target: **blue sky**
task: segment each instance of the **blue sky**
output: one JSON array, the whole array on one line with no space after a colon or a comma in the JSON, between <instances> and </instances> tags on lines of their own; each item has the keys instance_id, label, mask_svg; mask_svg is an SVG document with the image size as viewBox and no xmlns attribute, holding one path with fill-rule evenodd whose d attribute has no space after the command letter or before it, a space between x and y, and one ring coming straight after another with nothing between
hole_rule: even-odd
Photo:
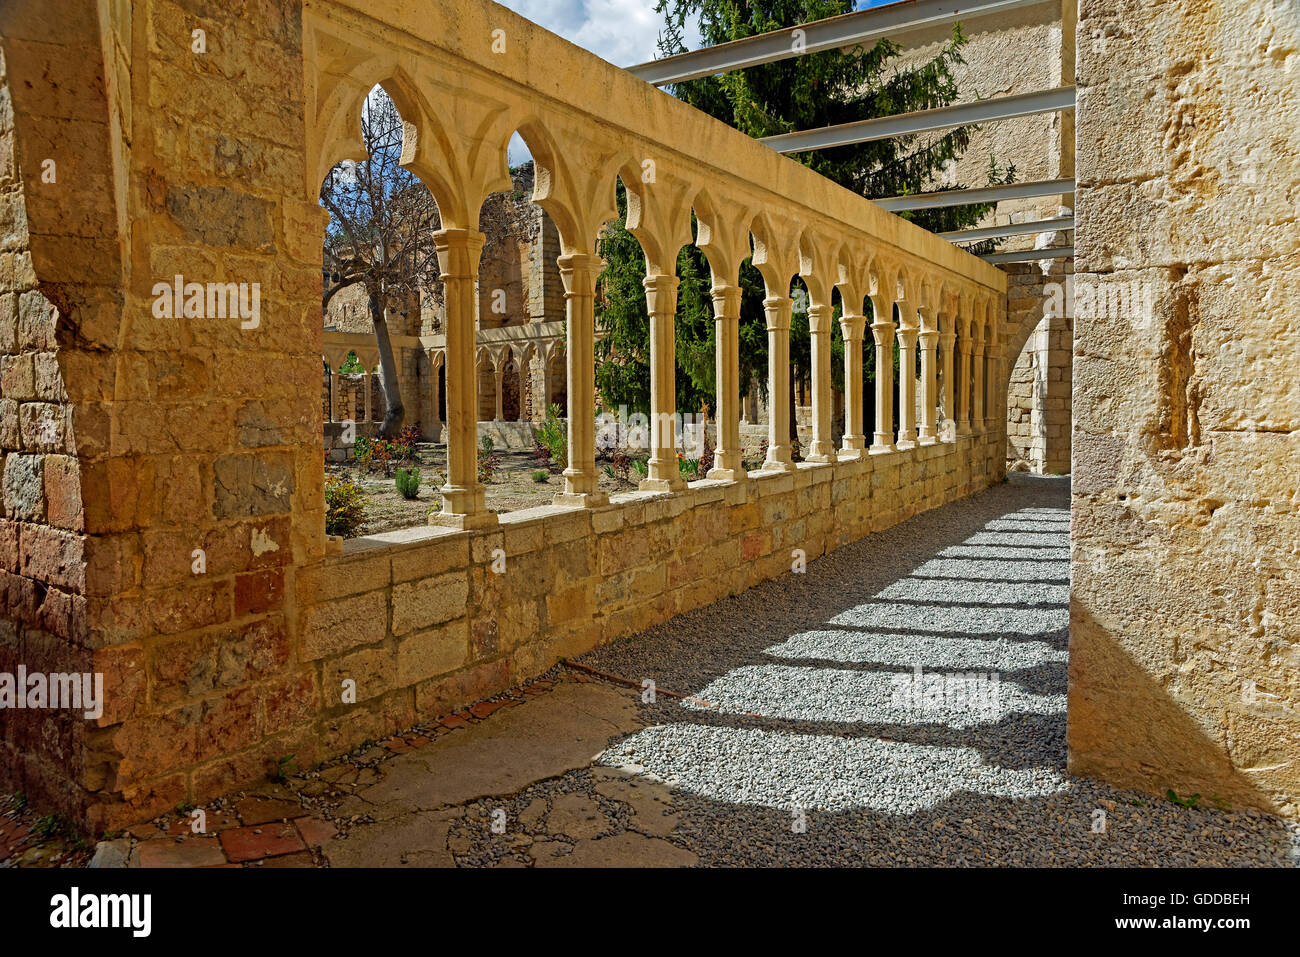
<instances>
[{"instance_id":1,"label":"blue sky","mask_svg":"<svg viewBox=\"0 0 1300 957\"><path fill-rule=\"evenodd\" d=\"M654 0L498 0L506 7L547 29L619 66L631 66L657 57L656 43L662 21L654 10ZM688 45L698 46L697 39L688 37Z\"/></svg>"}]
</instances>

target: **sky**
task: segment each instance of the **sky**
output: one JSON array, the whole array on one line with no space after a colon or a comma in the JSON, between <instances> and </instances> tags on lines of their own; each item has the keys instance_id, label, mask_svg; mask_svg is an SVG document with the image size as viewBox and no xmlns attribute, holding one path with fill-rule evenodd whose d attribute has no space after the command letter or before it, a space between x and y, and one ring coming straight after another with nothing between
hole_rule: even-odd
<instances>
[{"instance_id":1,"label":"sky","mask_svg":"<svg viewBox=\"0 0 1300 957\"><path fill-rule=\"evenodd\" d=\"M655 0L498 0L506 7L554 33L618 66L626 68L658 57L657 41L662 21L654 9ZM521 138L517 134L509 145L509 163L516 166L532 158ZM699 47L698 35L692 29L685 38L689 48Z\"/></svg>"}]
</instances>

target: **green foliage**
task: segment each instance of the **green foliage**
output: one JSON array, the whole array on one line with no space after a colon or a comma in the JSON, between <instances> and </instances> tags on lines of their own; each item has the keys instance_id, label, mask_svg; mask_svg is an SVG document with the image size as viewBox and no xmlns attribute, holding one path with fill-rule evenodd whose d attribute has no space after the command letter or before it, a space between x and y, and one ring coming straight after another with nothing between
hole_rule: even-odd
<instances>
[{"instance_id":1,"label":"green foliage","mask_svg":"<svg viewBox=\"0 0 1300 957\"><path fill-rule=\"evenodd\" d=\"M417 468L410 467L408 468L398 468L395 473L395 485L398 492L405 499L410 500L417 499L422 480L422 476Z\"/></svg>"},{"instance_id":2,"label":"green foliage","mask_svg":"<svg viewBox=\"0 0 1300 957\"><path fill-rule=\"evenodd\" d=\"M477 480L484 484L491 482L493 476L500 466L501 460L501 455L495 451L493 440L489 436L483 435L477 453Z\"/></svg>"},{"instance_id":3,"label":"green foliage","mask_svg":"<svg viewBox=\"0 0 1300 957\"><path fill-rule=\"evenodd\" d=\"M563 468L567 463L567 427L561 416L561 411L559 405L553 404L548 406L545 419L541 424L533 429L536 448L535 454L540 464Z\"/></svg>"},{"instance_id":4,"label":"green foliage","mask_svg":"<svg viewBox=\"0 0 1300 957\"><path fill-rule=\"evenodd\" d=\"M631 469L636 475L638 480L645 480L648 476L648 459L642 458L637 458L632 460L631 465Z\"/></svg>"},{"instance_id":5,"label":"green foliage","mask_svg":"<svg viewBox=\"0 0 1300 957\"><path fill-rule=\"evenodd\" d=\"M364 513L368 498L363 490L348 477L337 474L330 474L326 479L324 490L326 502L326 534L347 537L354 535L364 521Z\"/></svg>"},{"instance_id":6,"label":"green foliage","mask_svg":"<svg viewBox=\"0 0 1300 957\"><path fill-rule=\"evenodd\" d=\"M364 368L361 364L355 351L350 350L344 361L340 366L338 370L339 374L357 374L365 372Z\"/></svg>"},{"instance_id":7,"label":"green foliage","mask_svg":"<svg viewBox=\"0 0 1300 957\"><path fill-rule=\"evenodd\" d=\"M282 782L295 773L297 769L293 763L294 753L279 757L275 762L268 765L267 778L272 781Z\"/></svg>"},{"instance_id":8,"label":"green foliage","mask_svg":"<svg viewBox=\"0 0 1300 957\"><path fill-rule=\"evenodd\" d=\"M1184 808L1195 808L1199 805L1200 794L1194 794L1185 799L1179 798L1173 789L1168 789L1167 794L1168 800Z\"/></svg>"},{"instance_id":9,"label":"green foliage","mask_svg":"<svg viewBox=\"0 0 1300 957\"><path fill-rule=\"evenodd\" d=\"M533 481L539 485L548 481L550 474L546 469L540 469L533 472L531 476Z\"/></svg>"},{"instance_id":10,"label":"green foliage","mask_svg":"<svg viewBox=\"0 0 1300 957\"><path fill-rule=\"evenodd\" d=\"M60 815L53 814L37 817L33 823L32 831L42 838L52 838L65 831L65 823Z\"/></svg>"},{"instance_id":11,"label":"green foliage","mask_svg":"<svg viewBox=\"0 0 1300 957\"><path fill-rule=\"evenodd\" d=\"M701 477L700 460L686 458L679 452L677 456L679 471L683 479L687 481L695 481Z\"/></svg>"},{"instance_id":12,"label":"green foliage","mask_svg":"<svg viewBox=\"0 0 1300 957\"><path fill-rule=\"evenodd\" d=\"M416 457L416 444L420 438L420 433L413 427L407 427L393 440L371 439L359 435L354 441L353 452L356 462L365 472L381 472L386 476L391 475L400 464L413 462Z\"/></svg>"}]
</instances>

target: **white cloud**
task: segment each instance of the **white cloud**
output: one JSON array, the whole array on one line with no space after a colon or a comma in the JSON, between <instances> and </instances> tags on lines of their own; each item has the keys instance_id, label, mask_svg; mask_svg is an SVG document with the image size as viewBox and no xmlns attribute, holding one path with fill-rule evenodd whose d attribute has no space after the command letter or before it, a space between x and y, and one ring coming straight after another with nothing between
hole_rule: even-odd
<instances>
[{"instance_id":1,"label":"white cloud","mask_svg":"<svg viewBox=\"0 0 1300 957\"><path fill-rule=\"evenodd\" d=\"M530 20L616 65L626 67L658 57L657 40L663 22L655 11L653 0L503 0L503 5ZM688 43L695 45L692 37L688 37Z\"/></svg>"}]
</instances>

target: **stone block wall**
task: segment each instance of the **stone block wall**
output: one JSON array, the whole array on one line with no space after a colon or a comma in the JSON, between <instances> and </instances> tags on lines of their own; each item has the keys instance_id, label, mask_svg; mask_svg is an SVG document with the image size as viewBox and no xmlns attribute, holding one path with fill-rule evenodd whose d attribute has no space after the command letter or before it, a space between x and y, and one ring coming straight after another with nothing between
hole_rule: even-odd
<instances>
[{"instance_id":1,"label":"stone block wall","mask_svg":"<svg viewBox=\"0 0 1300 957\"><path fill-rule=\"evenodd\" d=\"M1295 226L1300 157L1293 145L1300 125L1300 9L1293 3L1187 4L1162 0L1081 0L1079 30L1077 283L1109 290L1149 290L1152 307L1077 315L1075 328L1069 770L1164 795L1167 789L1300 816L1300 352L1300 232Z\"/></svg>"},{"instance_id":2,"label":"stone block wall","mask_svg":"<svg viewBox=\"0 0 1300 957\"><path fill-rule=\"evenodd\" d=\"M1011 337L1008 355L1018 355L1008 383L1007 408L1008 463L1020 463L1036 473L1061 474L1070 471L1071 387L1073 336L1073 263L1068 260L1050 260L1033 263L1009 264L1003 267L1008 273L1008 325Z\"/></svg>"}]
</instances>

